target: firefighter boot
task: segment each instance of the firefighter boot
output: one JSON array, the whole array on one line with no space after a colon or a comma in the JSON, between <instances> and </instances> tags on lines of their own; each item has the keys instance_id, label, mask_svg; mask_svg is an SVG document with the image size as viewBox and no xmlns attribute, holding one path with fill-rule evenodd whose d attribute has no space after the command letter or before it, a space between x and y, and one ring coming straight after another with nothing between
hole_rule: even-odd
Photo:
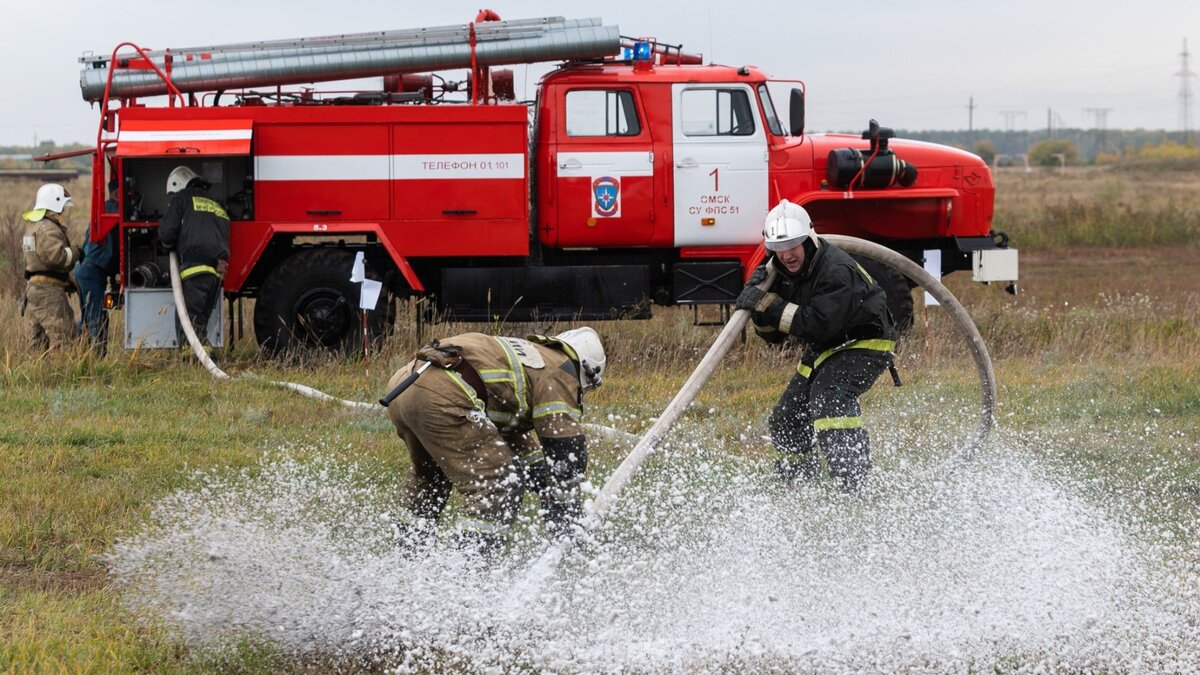
<instances>
[{"instance_id":1,"label":"firefighter boot","mask_svg":"<svg viewBox=\"0 0 1200 675\"><path fill-rule=\"evenodd\" d=\"M869 438L866 430L861 428L822 431L819 433L821 444L825 451L831 474L840 479L843 492L854 493L861 489L865 483L872 465L869 450Z\"/></svg>"},{"instance_id":2,"label":"firefighter boot","mask_svg":"<svg viewBox=\"0 0 1200 675\"><path fill-rule=\"evenodd\" d=\"M774 466L776 474L785 482L793 484L805 481L815 480L820 474L820 460L818 455L814 450L807 453L781 453L780 457L776 460Z\"/></svg>"},{"instance_id":3,"label":"firefighter boot","mask_svg":"<svg viewBox=\"0 0 1200 675\"><path fill-rule=\"evenodd\" d=\"M406 513L401 515L398 519L392 522L392 533L397 549L405 553L410 553L427 548L434 542L436 534L436 526L435 521L429 519L416 517Z\"/></svg>"},{"instance_id":4,"label":"firefighter boot","mask_svg":"<svg viewBox=\"0 0 1200 675\"><path fill-rule=\"evenodd\" d=\"M507 537L507 528L500 527L492 528L485 528L469 526L460 526L454 533L453 545L460 550L469 555L475 555L487 561L493 561L500 556L504 549Z\"/></svg>"}]
</instances>

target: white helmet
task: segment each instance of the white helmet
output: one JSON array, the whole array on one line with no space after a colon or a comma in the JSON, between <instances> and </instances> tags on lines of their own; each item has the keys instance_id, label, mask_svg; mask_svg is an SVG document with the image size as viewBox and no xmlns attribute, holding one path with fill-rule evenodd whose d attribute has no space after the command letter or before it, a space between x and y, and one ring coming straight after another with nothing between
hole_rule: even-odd
<instances>
[{"instance_id":1,"label":"white helmet","mask_svg":"<svg viewBox=\"0 0 1200 675\"><path fill-rule=\"evenodd\" d=\"M187 166L179 166L172 170L167 179L166 191L168 195L186 188L189 183L200 176Z\"/></svg>"},{"instance_id":2,"label":"white helmet","mask_svg":"<svg viewBox=\"0 0 1200 675\"><path fill-rule=\"evenodd\" d=\"M606 362L606 357L603 346L596 331L588 326L569 330L549 338L537 335L530 335L527 339L544 344L558 343L563 349L580 367L580 382L585 392L601 385Z\"/></svg>"},{"instance_id":3,"label":"white helmet","mask_svg":"<svg viewBox=\"0 0 1200 675\"><path fill-rule=\"evenodd\" d=\"M763 232L766 249L773 251L782 251L791 249L800 244L813 233L812 219L804 208L785 199L767 213Z\"/></svg>"},{"instance_id":4,"label":"white helmet","mask_svg":"<svg viewBox=\"0 0 1200 675\"><path fill-rule=\"evenodd\" d=\"M61 214L65 208L73 203L68 192L60 184L45 184L39 188L36 194L34 210L50 211Z\"/></svg>"}]
</instances>

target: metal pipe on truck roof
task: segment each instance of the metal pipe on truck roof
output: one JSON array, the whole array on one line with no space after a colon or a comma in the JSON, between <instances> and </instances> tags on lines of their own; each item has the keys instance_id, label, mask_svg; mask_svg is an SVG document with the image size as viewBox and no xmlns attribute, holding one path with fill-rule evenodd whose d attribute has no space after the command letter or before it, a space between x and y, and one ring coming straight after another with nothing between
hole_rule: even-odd
<instances>
[{"instance_id":1,"label":"metal pipe on truck roof","mask_svg":"<svg viewBox=\"0 0 1200 675\"><path fill-rule=\"evenodd\" d=\"M383 75L470 67L471 48L467 40L455 40L440 44L382 44L361 48L343 45L258 52L243 52L236 58L173 61L171 77L173 82L182 93L351 79ZM549 26L537 36L516 37L497 35L495 39L477 40L475 61L482 66L555 60L599 58L620 52L620 36L617 26L585 25L591 20L583 20L570 27ZM113 75L111 96L115 98L154 96L166 93L166 84L153 72L138 70L118 70ZM85 101L97 101L102 97L108 73L105 67L83 68L80 77L81 92Z\"/></svg>"},{"instance_id":2,"label":"metal pipe on truck roof","mask_svg":"<svg viewBox=\"0 0 1200 675\"><path fill-rule=\"evenodd\" d=\"M268 54L282 56L364 50L387 46L454 44L467 41L469 37L469 25L456 25L433 28L401 30L225 44L146 51L147 56L162 68L165 64L165 55L169 52L176 63L204 60L244 59L251 56ZM497 26L495 22L476 25L476 42L523 37L537 37L550 31L601 26L602 22L598 17L566 20L560 17L499 22L506 25ZM86 68L108 68L110 59L108 55L89 55L78 59Z\"/></svg>"}]
</instances>

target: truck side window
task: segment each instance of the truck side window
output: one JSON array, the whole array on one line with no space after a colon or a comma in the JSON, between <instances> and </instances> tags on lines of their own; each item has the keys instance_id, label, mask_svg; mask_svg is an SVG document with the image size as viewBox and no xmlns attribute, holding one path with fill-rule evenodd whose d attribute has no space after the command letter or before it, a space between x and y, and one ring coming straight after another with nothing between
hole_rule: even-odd
<instances>
[{"instance_id":1,"label":"truck side window","mask_svg":"<svg viewBox=\"0 0 1200 675\"><path fill-rule=\"evenodd\" d=\"M632 92L625 90L573 90L566 93L566 128L568 136L635 136L640 134L641 130L637 115Z\"/></svg>"},{"instance_id":2,"label":"truck side window","mask_svg":"<svg viewBox=\"0 0 1200 675\"><path fill-rule=\"evenodd\" d=\"M749 97L744 89L688 89L682 92L681 109L681 129L686 136L745 136L754 134L756 127Z\"/></svg>"},{"instance_id":3,"label":"truck side window","mask_svg":"<svg viewBox=\"0 0 1200 675\"><path fill-rule=\"evenodd\" d=\"M758 87L758 92L766 118L767 125L772 134L779 136L785 135L766 84L760 84Z\"/></svg>"}]
</instances>

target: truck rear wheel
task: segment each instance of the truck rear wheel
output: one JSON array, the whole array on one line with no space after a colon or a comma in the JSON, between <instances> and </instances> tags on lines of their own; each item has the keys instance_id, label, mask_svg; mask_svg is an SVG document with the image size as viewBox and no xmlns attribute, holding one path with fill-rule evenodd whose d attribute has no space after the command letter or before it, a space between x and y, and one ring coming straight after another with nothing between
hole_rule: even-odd
<instances>
[{"instance_id":1,"label":"truck rear wheel","mask_svg":"<svg viewBox=\"0 0 1200 675\"><path fill-rule=\"evenodd\" d=\"M911 328L913 323L914 307L912 292L913 287L905 276L887 265L869 258L857 256L853 256L858 263L877 281L884 290L887 296L887 302L898 336L904 336Z\"/></svg>"},{"instance_id":2,"label":"truck rear wheel","mask_svg":"<svg viewBox=\"0 0 1200 675\"><path fill-rule=\"evenodd\" d=\"M362 344L362 316L359 307L359 284L348 281L354 260L353 252L341 249L313 249L300 252L286 259L269 274L259 292L254 311L254 327L256 339L261 349L273 353L314 348L350 351ZM377 308L368 314L368 330L373 337L384 334L394 319L394 303L386 290Z\"/></svg>"}]
</instances>

